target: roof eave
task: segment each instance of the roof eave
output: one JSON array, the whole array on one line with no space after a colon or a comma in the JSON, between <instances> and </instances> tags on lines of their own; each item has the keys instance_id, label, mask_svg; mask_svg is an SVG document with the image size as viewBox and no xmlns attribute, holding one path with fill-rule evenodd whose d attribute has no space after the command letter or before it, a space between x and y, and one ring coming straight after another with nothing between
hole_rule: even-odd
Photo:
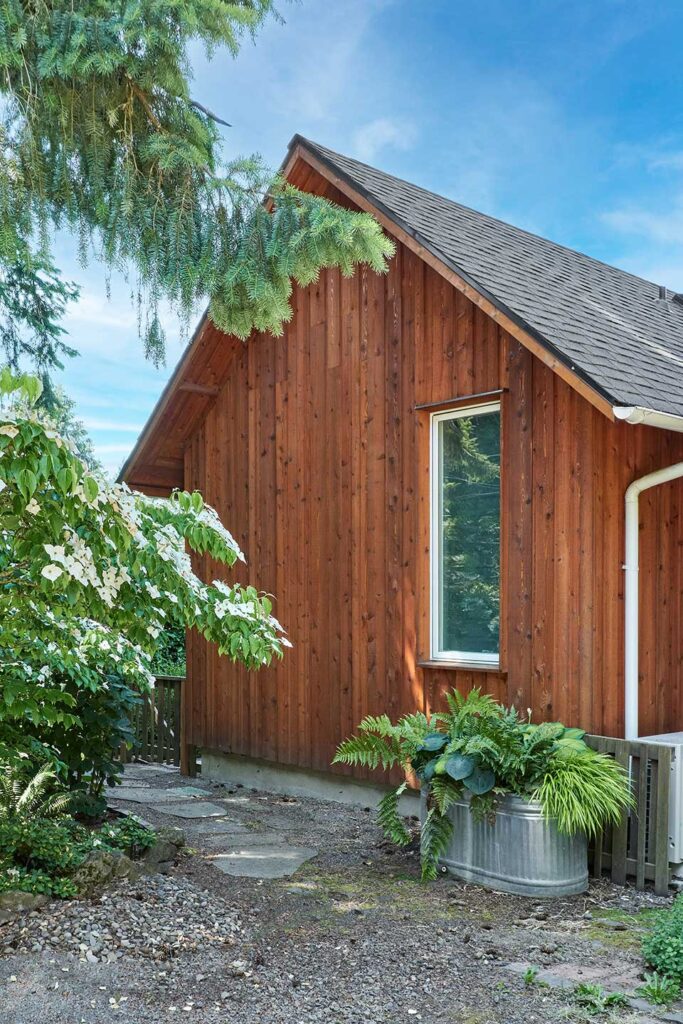
<instances>
[{"instance_id":1,"label":"roof eave","mask_svg":"<svg viewBox=\"0 0 683 1024\"><path fill-rule=\"evenodd\" d=\"M634 425L646 425L662 429L683 433L683 416L663 412L639 406L613 406L614 419Z\"/></svg>"}]
</instances>

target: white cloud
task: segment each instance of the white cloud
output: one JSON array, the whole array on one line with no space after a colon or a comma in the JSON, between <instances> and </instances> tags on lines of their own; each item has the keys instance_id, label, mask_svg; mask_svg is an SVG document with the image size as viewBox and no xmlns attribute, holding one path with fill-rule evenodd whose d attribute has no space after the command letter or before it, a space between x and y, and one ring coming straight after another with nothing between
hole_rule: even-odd
<instances>
[{"instance_id":1,"label":"white cloud","mask_svg":"<svg viewBox=\"0 0 683 1024\"><path fill-rule=\"evenodd\" d=\"M372 162L382 150L388 147L403 151L410 149L414 143L416 136L415 126L408 120L401 118L379 117L363 125L356 130L352 137L351 149L354 156L363 161Z\"/></svg>"},{"instance_id":2,"label":"white cloud","mask_svg":"<svg viewBox=\"0 0 683 1024\"><path fill-rule=\"evenodd\" d=\"M623 234L635 236L652 243L679 246L683 237L683 196L678 196L665 210L658 210L653 207L638 205L628 205L603 213L601 219L606 225Z\"/></svg>"},{"instance_id":3,"label":"white cloud","mask_svg":"<svg viewBox=\"0 0 683 1024\"><path fill-rule=\"evenodd\" d=\"M649 170L673 170L678 171L683 170L683 151L671 151L652 156L648 159L647 164Z\"/></svg>"},{"instance_id":4,"label":"white cloud","mask_svg":"<svg viewBox=\"0 0 683 1024\"><path fill-rule=\"evenodd\" d=\"M104 294L99 294L83 291L80 295L78 301L69 307L65 320L67 323L86 324L93 326L108 327L136 331L137 323L135 313L131 306L107 300Z\"/></svg>"}]
</instances>

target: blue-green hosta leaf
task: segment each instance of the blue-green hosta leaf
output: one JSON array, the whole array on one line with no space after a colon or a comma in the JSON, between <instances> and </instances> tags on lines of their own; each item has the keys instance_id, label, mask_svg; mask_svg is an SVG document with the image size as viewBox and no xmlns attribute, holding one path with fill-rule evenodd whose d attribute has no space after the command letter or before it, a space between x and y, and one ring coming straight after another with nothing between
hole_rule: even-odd
<instances>
[{"instance_id":1,"label":"blue-green hosta leaf","mask_svg":"<svg viewBox=\"0 0 683 1024\"><path fill-rule=\"evenodd\" d=\"M489 769L475 767L473 771L468 777L463 780L465 786L475 795L482 795L493 789L495 785L495 774Z\"/></svg>"},{"instance_id":2,"label":"blue-green hosta leaf","mask_svg":"<svg viewBox=\"0 0 683 1024\"><path fill-rule=\"evenodd\" d=\"M418 752L437 752L443 749L447 742L448 738L447 734L439 732L434 732L426 735L422 743L418 749Z\"/></svg>"},{"instance_id":3,"label":"blue-green hosta leaf","mask_svg":"<svg viewBox=\"0 0 683 1024\"><path fill-rule=\"evenodd\" d=\"M445 771L450 777L456 781L466 780L472 773L476 766L474 759L465 755L459 754L453 754L448 759L445 766Z\"/></svg>"},{"instance_id":4,"label":"blue-green hosta leaf","mask_svg":"<svg viewBox=\"0 0 683 1024\"><path fill-rule=\"evenodd\" d=\"M434 775L439 759L440 758L433 758L420 768L416 770L416 774L421 781L430 782Z\"/></svg>"}]
</instances>

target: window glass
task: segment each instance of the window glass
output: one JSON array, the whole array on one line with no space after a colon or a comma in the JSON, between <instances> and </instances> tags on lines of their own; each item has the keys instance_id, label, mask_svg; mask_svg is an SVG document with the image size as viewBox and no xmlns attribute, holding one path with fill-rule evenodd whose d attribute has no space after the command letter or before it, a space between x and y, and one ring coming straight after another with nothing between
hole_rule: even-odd
<instances>
[{"instance_id":1,"label":"window glass","mask_svg":"<svg viewBox=\"0 0 683 1024\"><path fill-rule=\"evenodd\" d=\"M489 406L481 410L469 410L465 413L438 414L434 417L435 453L438 460L435 527L437 558L433 594L436 606L435 656L454 655L466 660L497 663L499 646L500 564L500 410Z\"/></svg>"}]
</instances>

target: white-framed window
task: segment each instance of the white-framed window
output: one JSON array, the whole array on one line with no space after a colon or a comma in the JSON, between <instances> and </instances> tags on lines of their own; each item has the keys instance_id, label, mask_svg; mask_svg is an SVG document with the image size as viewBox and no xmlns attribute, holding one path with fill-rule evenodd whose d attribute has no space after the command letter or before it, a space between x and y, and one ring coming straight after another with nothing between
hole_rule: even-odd
<instances>
[{"instance_id":1,"label":"white-framed window","mask_svg":"<svg viewBox=\"0 0 683 1024\"><path fill-rule=\"evenodd\" d=\"M472 668L499 667L500 576L500 404L496 402L433 413L431 422L431 658Z\"/></svg>"}]
</instances>

